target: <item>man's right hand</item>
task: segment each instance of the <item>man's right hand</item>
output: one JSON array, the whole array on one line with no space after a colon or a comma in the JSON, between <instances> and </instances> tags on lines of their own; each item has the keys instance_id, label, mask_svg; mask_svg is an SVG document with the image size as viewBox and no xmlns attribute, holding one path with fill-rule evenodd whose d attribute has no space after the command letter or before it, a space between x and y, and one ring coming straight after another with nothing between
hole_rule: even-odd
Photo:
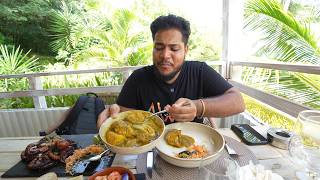
<instances>
[{"instance_id":1,"label":"man's right hand","mask_svg":"<svg viewBox=\"0 0 320 180\"><path fill-rule=\"evenodd\" d=\"M119 113L120 111L120 106L116 104L111 104L113 105L108 106L104 111L100 113L98 117L97 124L98 130L102 124L107 118L112 117Z\"/></svg>"}]
</instances>

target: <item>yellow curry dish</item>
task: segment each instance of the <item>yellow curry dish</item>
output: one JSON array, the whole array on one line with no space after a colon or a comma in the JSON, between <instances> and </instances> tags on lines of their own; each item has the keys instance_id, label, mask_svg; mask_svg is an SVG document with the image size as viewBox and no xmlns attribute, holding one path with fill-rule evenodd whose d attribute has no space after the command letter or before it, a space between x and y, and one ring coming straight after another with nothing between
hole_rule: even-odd
<instances>
[{"instance_id":1,"label":"yellow curry dish","mask_svg":"<svg viewBox=\"0 0 320 180\"><path fill-rule=\"evenodd\" d=\"M191 136L183 135L181 132L181 130L175 129L171 129L166 133L165 138L166 142L170 145L174 147L181 148L181 147L185 147L187 148L195 143L195 142L194 138L190 137Z\"/></svg>"},{"instance_id":2,"label":"yellow curry dish","mask_svg":"<svg viewBox=\"0 0 320 180\"><path fill-rule=\"evenodd\" d=\"M164 129L164 125L161 119L155 116L151 117L149 112L137 110L133 110L122 113L111 120L113 121L105 133L105 138L106 142L112 145L120 147L137 147L145 145L158 138L162 133Z\"/></svg>"}]
</instances>

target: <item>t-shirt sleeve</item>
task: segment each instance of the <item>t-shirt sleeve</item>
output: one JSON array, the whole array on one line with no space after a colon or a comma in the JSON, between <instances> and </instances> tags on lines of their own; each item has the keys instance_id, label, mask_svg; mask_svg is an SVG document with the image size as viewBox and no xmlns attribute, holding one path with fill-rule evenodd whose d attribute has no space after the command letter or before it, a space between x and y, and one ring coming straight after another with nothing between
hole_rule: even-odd
<instances>
[{"instance_id":1,"label":"t-shirt sleeve","mask_svg":"<svg viewBox=\"0 0 320 180\"><path fill-rule=\"evenodd\" d=\"M205 63L203 70L203 77L204 81L203 84L204 92L203 90L204 97L208 97L217 96L222 94L232 87L232 85L226 81L223 77L212 68L206 64Z\"/></svg>"},{"instance_id":2,"label":"t-shirt sleeve","mask_svg":"<svg viewBox=\"0 0 320 180\"><path fill-rule=\"evenodd\" d=\"M137 76L135 72L133 72L126 81L121 90L116 102L118 105L128 108L138 109L138 102L137 98L138 98L137 94L138 86L137 80Z\"/></svg>"}]
</instances>

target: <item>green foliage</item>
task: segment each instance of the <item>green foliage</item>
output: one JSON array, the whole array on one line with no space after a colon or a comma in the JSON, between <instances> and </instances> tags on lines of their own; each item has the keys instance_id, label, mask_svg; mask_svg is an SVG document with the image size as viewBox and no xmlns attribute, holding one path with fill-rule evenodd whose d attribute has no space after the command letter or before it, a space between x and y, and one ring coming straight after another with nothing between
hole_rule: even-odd
<instances>
[{"instance_id":1,"label":"green foliage","mask_svg":"<svg viewBox=\"0 0 320 180\"><path fill-rule=\"evenodd\" d=\"M133 65L146 64L151 58L151 51L152 47L147 34L143 31L139 30L135 30L134 24L136 28L137 22L137 16L131 11L124 9L116 9L112 15L110 19L104 21L105 25L99 27L101 29L94 32L88 33L91 39L96 39L96 44L92 43L91 46L78 52L73 58L80 59L90 59L94 58L103 61L107 60L105 64L112 66L122 66Z\"/></svg>"},{"instance_id":2,"label":"green foliage","mask_svg":"<svg viewBox=\"0 0 320 180\"><path fill-rule=\"evenodd\" d=\"M53 51L58 52L60 48L61 49L69 50L73 48L74 40L73 42L72 36L72 32L73 34L72 28L75 24L75 22L76 18L72 18L72 14L70 10L65 6L64 11L60 12L61 11L53 11L49 19L50 25L49 23L48 31L52 34L51 37L53 41L50 43L50 47L51 47Z\"/></svg>"},{"instance_id":3,"label":"green foliage","mask_svg":"<svg viewBox=\"0 0 320 180\"><path fill-rule=\"evenodd\" d=\"M5 40L5 36L0 32L0 44L4 44Z\"/></svg>"},{"instance_id":4,"label":"green foliage","mask_svg":"<svg viewBox=\"0 0 320 180\"><path fill-rule=\"evenodd\" d=\"M221 53L222 49L221 45L217 45L220 43L208 41L205 37L209 37L213 35L209 33L201 33L196 30L198 29L194 29L192 30L188 45L189 46L189 50L187 55L187 59L198 60L208 61L209 60L219 60L221 56Z\"/></svg>"},{"instance_id":5,"label":"green foliage","mask_svg":"<svg viewBox=\"0 0 320 180\"><path fill-rule=\"evenodd\" d=\"M30 50L25 54L20 48L21 47L9 49L6 45L0 45L0 74L21 74L31 72L39 67L38 62L37 64L38 59L34 57L28 57ZM24 90L28 89L28 81L25 77L21 79L14 78L10 79L0 79L0 90L5 91ZM15 98L14 100L6 99L1 99L0 103L1 105L0 107L4 106L16 108L27 107L31 107L33 106L32 102L32 98Z\"/></svg>"},{"instance_id":6,"label":"green foliage","mask_svg":"<svg viewBox=\"0 0 320 180\"><path fill-rule=\"evenodd\" d=\"M291 1L289 8L289 11L292 12L299 21L309 22L320 23L320 11L319 7L315 7L307 5L303 5L294 1Z\"/></svg>"},{"instance_id":7,"label":"green foliage","mask_svg":"<svg viewBox=\"0 0 320 180\"><path fill-rule=\"evenodd\" d=\"M303 63L314 64L316 65L320 63L320 49L318 46L318 42L314 35L311 31L310 26L307 22L299 22L290 12L286 12L278 1L272 0L249 0L246 5L245 10L245 14L246 22L245 27L250 30L260 32L264 37L258 41L263 46L257 51L257 55L278 61L294 63ZM273 94L287 98L298 103L304 104L314 108L319 109L320 107L319 100L320 102L320 84L319 84L316 76L299 73L290 73L286 71L282 71L256 68L245 68L242 77L244 81L256 87L267 91Z\"/></svg>"},{"instance_id":8,"label":"green foliage","mask_svg":"<svg viewBox=\"0 0 320 180\"><path fill-rule=\"evenodd\" d=\"M294 125L294 119L291 119L282 115L278 113L273 109L253 99L248 96L243 94L244 99L247 111L253 115L255 117L259 119L273 127L284 128L290 130L292 130Z\"/></svg>"},{"instance_id":9,"label":"green foliage","mask_svg":"<svg viewBox=\"0 0 320 180\"><path fill-rule=\"evenodd\" d=\"M12 39L14 44L20 44L23 48L28 49L32 49L35 51L43 53L49 53L47 46L48 42L49 42L45 31L42 27L46 25L45 20L50 10L50 5L47 1L43 1L31 0L21 1L1 0L0 5L0 22L1 20L0 28L2 33L10 39ZM33 39L33 41L29 40Z\"/></svg>"},{"instance_id":10,"label":"green foliage","mask_svg":"<svg viewBox=\"0 0 320 180\"><path fill-rule=\"evenodd\" d=\"M54 12L50 18L52 23L49 27L50 36L53 37L52 47L54 51L58 53L57 60L64 61L66 65L71 64L98 59L104 62L108 66L117 66L138 65L151 63L152 42L149 27L151 22L160 15L169 13L168 8L160 0L150 1L143 0L141 1L136 1L130 9L119 9L113 8L111 3L99 0L82 0L84 5L79 8L79 12L74 13L71 6L67 4L63 5L61 10ZM194 25L190 41L189 46L190 52L187 58L203 60L208 59L219 59L221 50L214 45L214 42L208 42L204 37L209 35L199 33Z\"/></svg>"},{"instance_id":11,"label":"green foliage","mask_svg":"<svg viewBox=\"0 0 320 180\"><path fill-rule=\"evenodd\" d=\"M289 12L284 11L282 6L277 0L249 0L245 8L245 19L246 17L245 27L253 31L259 31L265 36L260 41L264 43L257 54L260 56L262 55L266 55L272 59L287 62L295 62L316 64L320 64L319 52L319 48L316 40L310 29L309 25L302 22L297 21L293 15Z\"/></svg>"},{"instance_id":12,"label":"green foliage","mask_svg":"<svg viewBox=\"0 0 320 180\"><path fill-rule=\"evenodd\" d=\"M34 57L28 57L30 50L26 53L23 53L19 46L18 48L13 47L11 51L10 51L6 45L0 45L0 74L21 74L29 72L31 72L38 67L37 62L38 59Z\"/></svg>"},{"instance_id":13,"label":"green foliage","mask_svg":"<svg viewBox=\"0 0 320 180\"><path fill-rule=\"evenodd\" d=\"M49 47L50 38L46 29L50 23L48 19L52 11L60 9L61 1L53 0L0 0L0 31L17 46L18 45L25 49L31 49L35 52L46 55L53 55L53 53ZM78 4L77 0L64 0L69 6L78 7L74 4ZM78 13L77 12L75 7L74 13Z\"/></svg>"}]
</instances>

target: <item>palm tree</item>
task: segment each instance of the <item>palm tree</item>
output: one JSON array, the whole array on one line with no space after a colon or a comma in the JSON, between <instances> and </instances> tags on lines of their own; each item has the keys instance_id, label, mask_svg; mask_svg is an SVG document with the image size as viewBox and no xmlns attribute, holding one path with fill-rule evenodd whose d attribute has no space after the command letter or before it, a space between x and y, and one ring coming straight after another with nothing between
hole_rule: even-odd
<instances>
[{"instance_id":1,"label":"palm tree","mask_svg":"<svg viewBox=\"0 0 320 180\"><path fill-rule=\"evenodd\" d=\"M76 24L77 18L73 15L71 11L66 4L62 0L62 9L61 11L53 10L49 19L50 24L49 25L48 30L52 39L52 41L50 44L51 49L55 52L57 52L62 49L68 50L73 49L75 45L74 33L74 28L73 28Z\"/></svg>"},{"instance_id":2,"label":"palm tree","mask_svg":"<svg viewBox=\"0 0 320 180\"><path fill-rule=\"evenodd\" d=\"M264 56L277 61L296 63L304 63L317 65L320 64L320 48L318 47L318 43L314 35L313 35L307 22L299 22L291 13L284 10L281 4L275 0L248 0L245 6L245 28L251 31L259 31L263 36L259 42L262 45L256 53L259 56ZM301 73L286 72L282 71L253 68L248 68L243 75L244 81L258 85L262 88L274 94L285 97L297 102L316 108L320 108L320 82L316 76L317 75L308 75Z\"/></svg>"},{"instance_id":3,"label":"palm tree","mask_svg":"<svg viewBox=\"0 0 320 180\"><path fill-rule=\"evenodd\" d=\"M137 24L138 20L134 13L128 10L124 9L120 9L115 11L109 21L110 25L110 29L106 31L97 31L92 35L100 42L81 52L80 56L88 58L96 58L109 61L109 65L121 66L125 66L129 65L133 66L141 64L146 64L150 60L151 54L147 52L151 52L152 44L145 31L135 29Z\"/></svg>"},{"instance_id":4,"label":"palm tree","mask_svg":"<svg viewBox=\"0 0 320 180\"><path fill-rule=\"evenodd\" d=\"M29 57L30 50L25 53L20 47L15 47L9 48L5 45L0 45L0 74L19 74L28 73L36 71L40 68L38 61L38 58L33 57L35 56ZM16 78L10 79L0 79L0 91L8 92L18 90L23 90L28 89L28 80L25 78L20 79ZM25 105L29 107L33 107L32 99L28 98L17 98L13 101L10 99L0 99L0 108L4 108L21 107L21 105Z\"/></svg>"}]
</instances>

